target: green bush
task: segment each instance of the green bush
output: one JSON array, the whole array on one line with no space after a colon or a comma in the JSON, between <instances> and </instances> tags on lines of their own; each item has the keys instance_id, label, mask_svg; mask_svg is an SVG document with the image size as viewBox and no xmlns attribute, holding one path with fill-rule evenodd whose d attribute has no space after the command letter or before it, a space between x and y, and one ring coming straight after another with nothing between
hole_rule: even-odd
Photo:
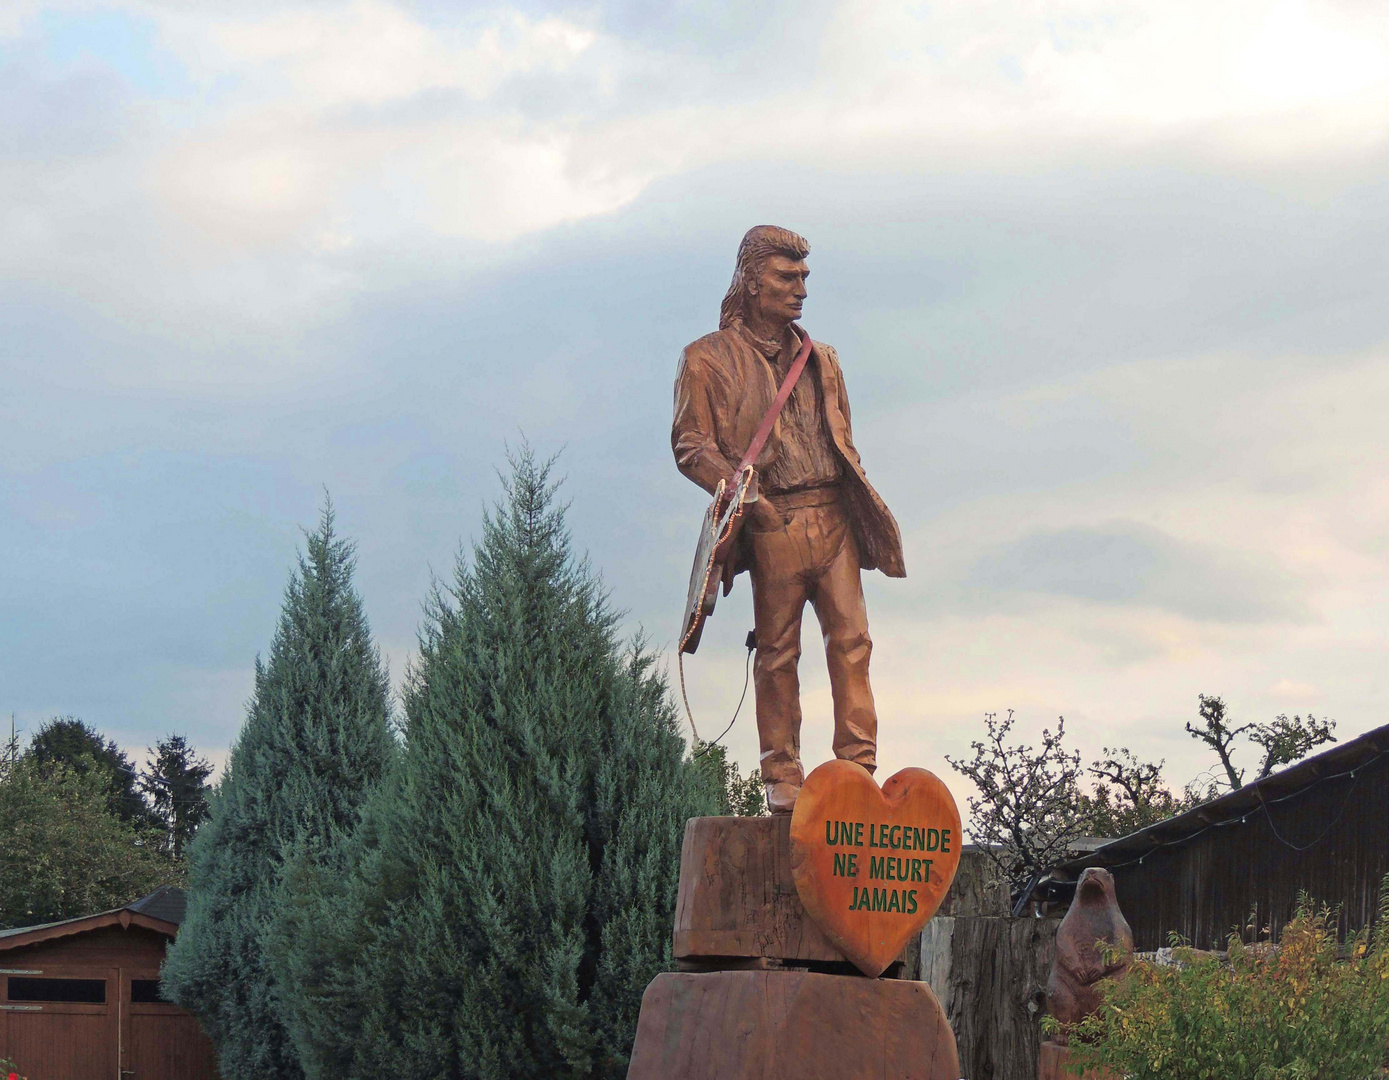
<instances>
[{"instance_id":1,"label":"green bush","mask_svg":"<svg viewBox=\"0 0 1389 1080\"><path fill-rule=\"evenodd\" d=\"M86 915L119 907L147 894L163 884L183 884L183 867L157 850L157 836L120 817L111 808L105 779L95 768L82 773L63 763L45 765L23 758L0 781L0 928L22 927Z\"/></svg>"},{"instance_id":2,"label":"green bush","mask_svg":"<svg viewBox=\"0 0 1389 1080\"><path fill-rule=\"evenodd\" d=\"M1389 877L1385 878L1376 930L1362 932L1343 945L1338 942L1336 913L1301 897L1293 920L1284 928L1276 945L1265 939L1248 946L1231 934L1228 961L1187 948L1175 948L1175 966L1135 960L1124 982L1107 985L1101 1011L1070 1028L1072 1069L1105 1068L1132 1080L1361 1080L1382 1075L1389 1035Z\"/></svg>"}]
</instances>

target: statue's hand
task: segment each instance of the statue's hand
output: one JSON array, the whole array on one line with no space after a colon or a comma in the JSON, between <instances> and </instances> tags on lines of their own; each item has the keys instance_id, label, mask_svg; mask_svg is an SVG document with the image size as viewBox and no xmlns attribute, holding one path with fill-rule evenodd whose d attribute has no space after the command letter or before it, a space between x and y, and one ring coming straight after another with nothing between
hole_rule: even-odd
<instances>
[{"instance_id":1,"label":"statue's hand","mask_svg":"<svg viewBox=\"0 0 1389 1080\"><path fill-rule=\"evenodd\" d=\"M752 501L744 503L744 512L747 525L754 531L769 531L780 530L784 524L782 514L765 498L758 498Z\"/></svg>"}]
</instances>

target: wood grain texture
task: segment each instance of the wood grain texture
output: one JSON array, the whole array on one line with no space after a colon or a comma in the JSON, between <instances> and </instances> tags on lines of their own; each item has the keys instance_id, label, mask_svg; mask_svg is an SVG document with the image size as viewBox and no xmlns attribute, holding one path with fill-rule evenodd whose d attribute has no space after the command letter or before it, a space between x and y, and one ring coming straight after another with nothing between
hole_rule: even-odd
<instances>
[{"instance_id":1,"label":"wood grain texture","mask_svg":"<svg viewBox=\"0 0 1389 1080\"><path fill-rule=\"evenodd\" d=\"M953 881L963 843L958 810L949 790L932 772L914 767L897 772L880 789L870 773L857 763L836 759L819 766L805 779L791 819L791 869L802 904L828 939L864 973L875 978L895 959L938 909Z\"/></svg>"},{"instance_id":2,"label":"wood grain texture","mask_svg":"<svg viewBox=\"0 0 1389 1080\"><path fill-rule=\"evenodd\" d=\"M954 880L935 917L1010 917L1012 906L1007 879L983 851L972 845L963 847Z\"/></svg>"},{"instance_id":3,"label":"wood grain texture","mask_svg":"<svg viewBox=\"0 0 1389 1080\"><path fill-rule=\"evenodd\" d=\"M918 977L929 984L944 1008L955 1035L964 1077L974 1080L1028 1080L1038 1074L1040 1026L1047 980L1053 961L1059 920L1027 918L951 917L937 915L922 931Z\"/></svg>"},{"instance_id":4,"label":"wood grain texture","mask_svg":"<svg viewBox=\"0 0 1389 1080\"><path fill-rule=\"evenodd\" d=\"M773 1077L820 1080L958 1080L960 1075L953 1036L939 1003L923 983L790 971L774 972L728 971L700 974L660 974L649 986L644 997L627 1080L766 1080Z\"/></svg>"},{"instance_id":5,"label":"wood grain texture","mask_svg":"<svg viewBox=\"0 0 1389 1080\"><path fill-rule=\"evenodd\" d=\"M767 958L790 962L846 962L846 958L806 914L792 877L789 815L766 817L714 817L689 819L685 831L673 937L673 956L679 960L726 958Z\"/></svg>"},{"instance_id":6,"label":"wood grain texture","mask_svg":"<svg viewBox=\"0 0 1389 1080\"><path fill-rule=\"evenodd\" d=\"M41 1080L217 1080L214 1049L194 1016L170 1004L132 1002L132 979L157 979L170 935L144 927L137 915L126 928L91 921L95 928L61 936L51 935L0 951L0 964L7 968L38 971L47 978L99 978L106 982L105 1004L44 1003L37 1011L0 1011L0 1056L15 1060L22 1075ZM0 975L0 1004L9 1004L7 979Z\"/></svg>"}]
</instances>

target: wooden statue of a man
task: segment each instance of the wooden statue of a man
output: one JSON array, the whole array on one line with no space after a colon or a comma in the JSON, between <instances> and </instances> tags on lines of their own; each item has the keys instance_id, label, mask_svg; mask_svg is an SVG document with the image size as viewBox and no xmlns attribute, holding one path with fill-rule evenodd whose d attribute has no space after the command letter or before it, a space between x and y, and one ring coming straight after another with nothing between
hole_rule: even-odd
<instances>
[{"instance_id":1,"label":"wooden statue of a man","mask_svg":"<svg viewBox=\"0 0 1389 1080\"><path fill-rule=\"evenodd\" d=\"M877 719L868 675L871 644L859 570L880 569L890 577L905 577L900 531L891 513L867 479L851 435L849 403L838 358L832 347L814 341L808 363L755 462L755 488L747 503L732 572L750 571L754 602L756 652L754 678L762 774L773 813L790 813L804 778L800 754L799 658L803 609L808 600L815 608L825 643L834 709L834 754L875 770ZM679 471L712 494L720 480L731 480L801 345L793 326L806 299L808 241L791 231L760 225L743 236L731 285L721 305L720 329L688 345L682 353L676 380L672 444Z\"/></svg>"}]
</instances>

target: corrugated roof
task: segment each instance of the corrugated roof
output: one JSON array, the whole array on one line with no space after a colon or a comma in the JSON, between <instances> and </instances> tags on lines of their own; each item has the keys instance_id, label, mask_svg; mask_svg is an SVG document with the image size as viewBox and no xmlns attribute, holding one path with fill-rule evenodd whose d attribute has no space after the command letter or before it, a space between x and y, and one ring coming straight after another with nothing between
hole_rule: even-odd
<instances>
[{"instance_id":1,"label":"corrugated roof","mask_svg":"<svg viewBox=\"0 0 1389 1080\"><path fill-rule=\"evenodd\" d=\"M177 925L183 921L187 903L185 891L178 887L168 885L160 887L153 892L122 907L59 921L0 930L0 939L61 926L89 919L97 915L116 914L122 911L129 911Z\"/></svg>"},{"instance_id":2,"label":"corrugated roof","mask_svg":"<svg viewBox=\"0 0 1389 1080\"><path fill-rule=\"evenodd\" d=\"M1057 865L1040 884L1044 888L1051 883L1061 884L1075 880L1083 869L1090 866L1112 867L1133 862L1155 849L1178 845L1209 829L1246 816L1253 811L1295 798L1326 780L1348 775L1389 752L1389 724L1233 791L1184 813L1106 843L1090 852Z\"/></svg>"}]
</instances>

